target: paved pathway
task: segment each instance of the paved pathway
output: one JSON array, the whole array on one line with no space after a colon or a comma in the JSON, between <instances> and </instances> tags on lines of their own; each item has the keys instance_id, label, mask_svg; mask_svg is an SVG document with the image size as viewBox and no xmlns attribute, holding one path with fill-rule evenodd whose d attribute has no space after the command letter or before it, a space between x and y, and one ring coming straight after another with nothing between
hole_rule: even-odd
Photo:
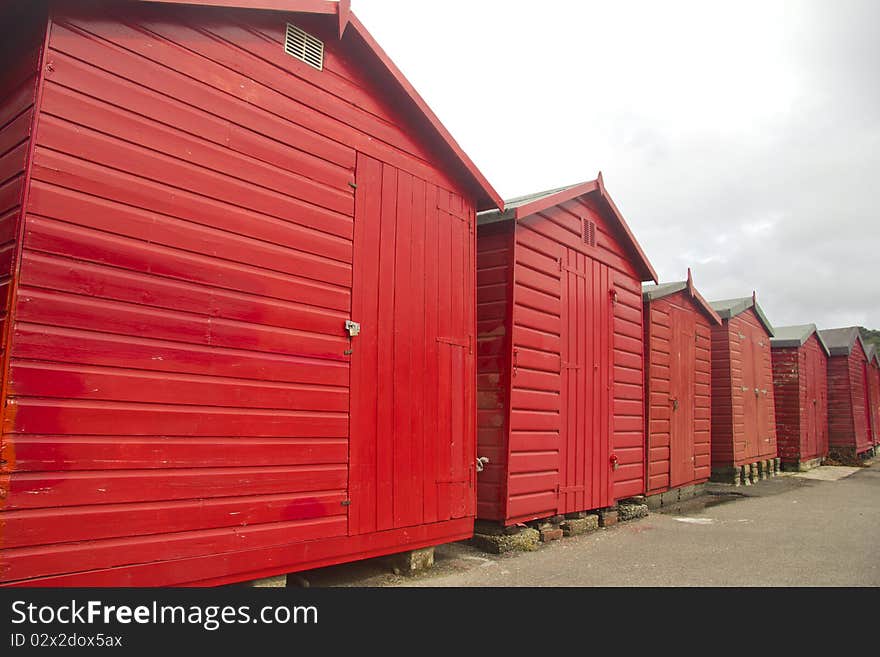
<instances>
[{"instance_id":1,"label":"paved pathway","mask_svg":"<svg viewBox=\"0 0 880 657\"><path fill-rule=\"evenodd\" d=\"M868 468L851 469L824 467L802 475L787 474L744 489L712 484L713 493L674 512L651 514L648 518L621 524L610 529L556 541L535 552L488 556L463 543L439 548L435 570L411 579L390 575L379 562L345 566L306 575L311 585L374 586L799 586L803 585L880 586L880 462Z\"/></svg>"}]
</instances>

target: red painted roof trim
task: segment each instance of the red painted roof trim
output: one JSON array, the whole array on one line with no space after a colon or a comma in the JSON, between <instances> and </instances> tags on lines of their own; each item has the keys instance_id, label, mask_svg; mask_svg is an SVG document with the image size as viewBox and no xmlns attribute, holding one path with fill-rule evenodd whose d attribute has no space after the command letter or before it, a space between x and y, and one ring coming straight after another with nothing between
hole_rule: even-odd
<instances>
[{"instance_id":1,"label":"red painted roof trim","mask_svg":"<svg viewBox=\"0 0 880 657\"><path fill-rule=\"evenodd\" d=\"M351 13L351 0L339 0L336 7L338 19L338 36L340 40L344 36L345 29L349 22Z\"/></svg>"},{"instance_id":2,"label":"red painted roof trim","mask_svg":"<svg viewBox=\"0 0 880 657\"><path fill-rule=\"evenodd\" d=\"M524 217L541 212L552 207L590 193L598 192L607 205L623 232L625 237L635 254L642 269L643 281L650 280L658 284L658 275L650 263L622 215L605 188L601 171L596 180L582 183L516 208L514 212L514 218L518 220Z\"/></svg>"},{"instance_id":3,"label":"red painted roof trim","mask_svg":"<svg viewBox=\"0 0 880 657\"><path fill-rule=\"evenodd\" d=\"M242 0L139 0L144 2L206 6L321 14L338 16L338 33L341 39L349 24L390 75L396 85L413 103L461 166L466 178L471 178L477 197L477 210L502 209L504 201L451 135L420 95L375 40L351 10L349 0L332 1L328 0L253 0L249 2Z\"/></svg>"},{"instance_id":4,"label":"red painted roof trim","mask_svg":"<svg viewBox=\"0 0 880 657\"><path fill-rule=\"evenodd\" d=\"M205 0L139 0L143 2L148 2L170 4L197 5L204 6L249 9L307 13L313 13L333 15L338 14L337 2L330 0Z\"/></svg>"},{"instance_id":5,"label":"red painted roof trim","mask_svg":"<svg viewBox=\"0 0 880 657\"><path fill-rule=\"evenodd\" d=\"M719 326L723 324L723 320L702 295L697 291L693 281L692 272L691 268L688 268L687 277L683 288L660 296L655 296L645 299L644 303L649 304L664 299L680 292L685 292L695 304L711 322ZM653 290L648 291L653 293Z\"/></svg>"},{"instance_id":6,"label":"red painted roof trim","mask_svg":"<svg viewBox=\"0 0 880 657\"><path fill-rule=\"evenodd\" d=\"M525 217L538 213L555 206L581 196L597 191L599 188L598 181L589 181L571 187L551 195L540 198L530 203L517 207L514 211L514 218L518 220Z\"/></svg>"},{"instance_id":7,"label":"red painted roof trim","mask_svg":"<svg viewBox=\"0 0 880 657\"><path fill-rule=\"evenodd\" d=\"M706 316L717 325L722 325L723 321L719 315L714 310L700 293L694 288L689 288L691 296L703 311Z\"/></svg>"},{"instance_id":8,"label":"red painted roof trim","mask_svg":"<svg viewBox=\"0 0 880 657\"><path fill-rule=\"evenodd\" d=\"M503 209L504 202L502 198L492 186L443 125L424 100L375 40L352 11L348 22L390 74L399 87L412 101L434 130L448 146L454 156L463 166L466 172L479 189L482 195L478 203L478 210Z\"/></svg>"}]
</instances>

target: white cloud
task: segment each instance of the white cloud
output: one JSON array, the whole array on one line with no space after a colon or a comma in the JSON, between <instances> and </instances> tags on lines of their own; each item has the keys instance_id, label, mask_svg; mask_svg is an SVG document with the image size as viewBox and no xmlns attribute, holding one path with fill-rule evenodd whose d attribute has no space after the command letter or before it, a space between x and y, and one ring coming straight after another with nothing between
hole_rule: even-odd
<instances>
[{"instance_id":1,"label":"white cloud","mask_svg":"<svg viewBox=\"0 0 880 657\"><path fill-rule=\"evenodd\" d=\"M755 288L772 322L779 324L813 322L827 327L857 322L880 328L880 291L876 285L880 246L880 219L875 191L880 169L880 3L872 0L699 2L634 0L623 2L500 0L354 0L355 11L502 195L508 197L592 178L598 170L662 279L680 280L690 264L701 291L709 298L745 296Z\"/></svg>"}]
</instances>

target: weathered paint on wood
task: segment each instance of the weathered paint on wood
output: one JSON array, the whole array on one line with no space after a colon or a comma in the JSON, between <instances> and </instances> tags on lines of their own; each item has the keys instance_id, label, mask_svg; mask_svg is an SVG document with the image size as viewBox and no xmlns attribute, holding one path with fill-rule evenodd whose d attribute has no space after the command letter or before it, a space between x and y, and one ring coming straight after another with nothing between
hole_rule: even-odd
<instances>
[{"instance_id":1,"label":"weathered paint on wood","mask_svg":"<svg viewBox=\"0 0 880 657\"><path fill-rule=\"evenodd\" d=\"M707 481L711 473L711 343L713 322L705 315L688 291L684 290L660 299L645 302L646 446L646 493L657 494L670 489Z\"/></svg>"},{"instance_id":2,"label":"weathered paint on wood","mask_svg":"<svg viewBox=\"0 0 880 657\"><path fill-rule=\"evenodd\" d=\"M828 402L827 369L828 357L814 332L801 347L772 347L772 355L776 426L779 456L784 463L792 464L824 457L828 455Z\"/></svg>"},{"instance_id":3,"label":"weathered paint on wood","mask_svg":"<svg viewBox=\"0 0 880 657\"><path fill-rule=\"evenodd\" d=\"M477 478L477 516L484 519L500 521L504 519L508 487L508 473L511 367L512 343L511 338L514 240L514 224L510 222L500 222L479 227L477 259L477 416L478 456L489 459Z\"/></svg>"},{"instance_id":4,"label":"weathered paint on wood","mask_svg":"<svg viewBox=\"0 0 880 657\"><path fill-rule=\"evenodd\" d=\"M860 340L856 340L849 354L833 355L828 359L827 375L829 403L828 417L829 435L829 448L843 450L849 453L860 454L870 449L874 442L870 433L871 428L869 418L868 361Z\"/></svg>"},{"instance_id":5,"label":"weathered paint on wood","mask_svg":"<svg viewBox=\"0 0 880 657\"><path fill-rule=\"evenodd\" d=\"M777 456L777 447L770 336L752 307L740 314L724 320L722 325L712 328L712 470L742 465Z\"/></svg>"}]
</instances>

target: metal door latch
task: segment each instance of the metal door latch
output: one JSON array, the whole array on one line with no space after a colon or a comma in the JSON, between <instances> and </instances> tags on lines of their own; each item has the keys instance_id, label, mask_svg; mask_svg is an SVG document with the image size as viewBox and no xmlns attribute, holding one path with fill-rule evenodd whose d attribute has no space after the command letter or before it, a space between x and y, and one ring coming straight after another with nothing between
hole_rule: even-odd
<instances>
[{"instance_id":1,"label":"metal door latch","mask_svg":"<svg viewBox=\"0 0 880 657\"><path fill-rule=\"evenodd\" d=\"M359 323L347 320L345 324L345 328L351 338L359 335L360 329L361 328Z\"/></svg>"},{"instance_id":2,"label":"metal door latch","mask_svg":"<svg viewBox=\"0 0 880 657\"><path fill-rule=\"evenodd\" d=\"M678 399L674 399L672 400L673 410L678 410L679 406L679 401Z\"/></svg>"},{"instance_id":3,"label":"metal door latch","mask_svg":"<svg viewBox=\"0 0 880 657\"><path fill-rule=\"evenodd\" d=\"M483 471L485 465L489 463L489 457L478 457L476 460L476 470L478 473Z\"/></svg>"}]
</instances>

